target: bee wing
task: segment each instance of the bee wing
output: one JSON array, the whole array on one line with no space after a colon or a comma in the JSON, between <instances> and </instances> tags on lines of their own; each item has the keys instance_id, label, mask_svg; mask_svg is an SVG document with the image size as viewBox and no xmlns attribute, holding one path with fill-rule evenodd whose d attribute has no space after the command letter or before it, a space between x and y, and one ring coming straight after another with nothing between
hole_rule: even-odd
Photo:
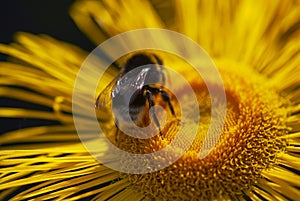
<instances>
[{"instance_id":1,"label":"bee wing","mask_svg":"<svg viewBox=\"0 0 300 201\"><path fill-rule=\"evenodd\" d=\"M112 99L112 92L115 86L116 82L119 78L119 76L117 77L107 85L103 91L101 91L96 100L95 105L96 108L100 109L106 106L111 103Z\"/></svg>"},{"instance_id":2,"label":"bee wing","mask_svg":"<svg viewBox=\"0 0 300 201\"><path fill-rule=\"evenodd\" d=\"M138 74L130 72L123 76L121 82L123 83L118 83L114 91L120 93L120 95L124 95L128 93L129 92L134 92L138 90L141 90L145 83L146 78L149 73L150 68L143 68Z\"/></svg>"},{"instance_id":3,"label":"bee wing","mask_svg":"<svg viewBox=\"0 0 300 201\"><path fill-rule=\"evenodd\" d=\"M118 95L125 96L124 98L131 98L126 96L128 93L138 91L136 90L141 90L144 85L146 78L149 73L150 68L143 68L136 76L136 73L129 72L123 76L119 76L114 79L99 95L96 100L95 106L100 109L106 106L111 103L113 98L117 97Z\"/></svg>"}]
</instances>

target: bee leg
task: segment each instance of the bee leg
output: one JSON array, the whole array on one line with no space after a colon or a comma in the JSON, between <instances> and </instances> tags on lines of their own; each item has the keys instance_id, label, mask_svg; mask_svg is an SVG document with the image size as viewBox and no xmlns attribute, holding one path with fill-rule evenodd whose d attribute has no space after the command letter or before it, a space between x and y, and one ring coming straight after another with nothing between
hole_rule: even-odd
<instances>
[{"instance_id":1,"label":"bee leg","mask_svg":"<svg viewBox=\"0 0 300 201\"><path fill-rule=\"evenodd\" d=\"M175 116L175 114L173 106L170 100L170 97L164 90L160 89L159 91L161 94L164 101L168 102L168 105L170 109L173 116Z\"/></svg>"},{"instance_id":2,"label":"bee leg","mask_svg":"<svg viewBox=\"0 0 300 201\"><path fill-rule=\"evenodd\" d=\"M118 132L119 134L119 129L116 129L115 136L115 141L117 144L119 140L119 136Z\"/></svg>"},{"instance_id":3,"label":"bee leg","mask_svg":"<svg viewBox=\"0 0 300 201\"><path fill-rule=\"evenodd\" d=\"M118 133L119 133L118 123L118 119L115 119L116 132L115 133L115 141L118 142L119 137Z\"/></svg>"},{"instance_id":4,"label":"bee leg","mask_svg":"<svg viewBox=\"0 0 300 201\"><path fill-rule=\"evenodd\" d=\"M154 106L153 100L152 97L152 92L150 90L146 90L146 97L148 101L149 105L149 107L150 109L153 105ZM159 129L159 132L162 138L163 140L164 138L162 134L159 121L155 113L155 111L153 111L152 114L153 119L155 123Z\"/></svg>"}]
</instances>

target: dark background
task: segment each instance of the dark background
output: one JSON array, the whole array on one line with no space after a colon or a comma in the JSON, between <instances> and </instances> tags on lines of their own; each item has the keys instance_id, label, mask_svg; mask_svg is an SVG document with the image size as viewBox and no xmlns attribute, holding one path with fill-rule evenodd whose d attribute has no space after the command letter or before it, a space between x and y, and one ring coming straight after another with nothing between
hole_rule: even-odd
<instances>
[{"instance_id":1,"label":"dark background","mask_svg":"<svg viewBox=\"0 0 300 201\"><path fill-rule=\"evenodd\" d=\"M34 33L38 34L43 33L47 34L58 39L73 43L85 49L90 50L94 47L88 40L80 31L76 26L70 17L68 11L70 6L75 0L7 0L1 2L0 7L0 24L1 28L0 37L0 43L8 43L12 41L12 37L14 33L18 31L22 31Z\"/></svg>"},{"instance_id":2,"label":"dark background","mask_svg":"<svg viewBox=\"0 0 300 201\"><path fill-rule=\"evenodd\" d=\"M18 31L28 32L36 34L47 34L57 39L72 43L90 52L95 47L81 32L69 16L69 7L75 0L5 0L0 2L0 43L4 43L8 44L12 42L14 33ZM0 134L8 131L32 126L45 125L56 123L43 120L25 119L14 119L0 118ZM0 107L22 107L43 110L48 108L44 108L28 103L5 98L0 98ZM6 56L0 53L0 60L5 60Z\"/></svg>"}]
</instances>

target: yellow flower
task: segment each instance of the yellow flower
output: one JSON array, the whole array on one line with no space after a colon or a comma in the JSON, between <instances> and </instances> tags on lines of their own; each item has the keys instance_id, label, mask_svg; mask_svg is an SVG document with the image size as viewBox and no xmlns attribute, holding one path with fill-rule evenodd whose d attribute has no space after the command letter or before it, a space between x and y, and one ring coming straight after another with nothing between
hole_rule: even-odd
<instances>
[{"instance_id":1,"label":"yellow flower","mask_svg":"<svg viewBox=\"0 0 300 201\"><path fill-rule=\"evenodd\" d=\"M217 1L207 2L194 0L188 1L137 1L129 0L124 3L117 1L94 1L84 0L75 2L71 10L71 15L82 31L97 45L109 37L127 31L139 28L167 28L187 35L203 47L213 59L222 77L227 98L227 111L225 123L220 139L208 156L200 160L197 154L201 148L207 130L209 126L211 100L203 81L186 69L182 69L183 62L161 52L160 56L168 65L179 71L187 77L199 101L199 107L202 115L197 135L191 146L181 158L169 166L159 171L143 174L121 173L98 163L84 148L77 135L72 116L72 92L77 73L88 53L74 46L43 35L38 36L25 33L16 34L16 43L9 45L0 45L0 51L12 57L10 61L0 63L1 96L45 106L48 110L34 110L23 108L0 108L0 117L44 119L58 121L58 125L34 127L9 132L0 136L0 170L1 174L0 199L24 200L37 199L75 200L86 199L107 200L290 200L297 200L300 196L299 170L300 166L300 63L299 48L300 20L299 16L300 6L299 1ZM147 153L154 152L166 146L175 136L179 126L176 121L169 121L163 130L166 140L157 136L148 140L133 139L121 133L118 136L122 143L114 142L124 150L135 153ZM99 91L117 75L115 69L104 75ZM104 153L110 152L100 145ZM94 131L87 126L87 133ZM104 121L106 117L100 116L100 121ZM174 102L177 111L179 106Z\"/></svg>"}]
</instances>

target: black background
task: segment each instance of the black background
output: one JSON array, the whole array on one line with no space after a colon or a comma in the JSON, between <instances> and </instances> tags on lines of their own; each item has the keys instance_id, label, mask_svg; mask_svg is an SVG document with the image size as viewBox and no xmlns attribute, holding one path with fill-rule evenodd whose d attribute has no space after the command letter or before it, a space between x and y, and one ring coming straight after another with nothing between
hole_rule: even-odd
<instances>
[{"instance_id":1,"label":"black background","mask_svg":"<svg viewBox=\"0 0 300 201\"><path fill-rule=\"evenodd\" d=\"M75 1L73 0L9 0L1 2L0 6L0 16L1 32L0 43L8 43L12 41L12 37L14 33L18 31L22 31L34 33L38 34L43 33L47 34L58 39L73 43L85 49L90 50L94 47L88 40L80 31L72 20L69 15L69 9L70 5Z\"/></svg>"},{"instance_id":2,"label":"black background","mask_svg":"<svg viewBox=\"0 0 300 201\"><path fill-rule=\"evenodd\" d=\"M62 40L76 45L90 52L95 47L76 26L69 15L69 11L70 5L75 1L71 0L5 0L0 2L0 24L1 28L0 33L0 43L4 43L8 44L12 42L14 33L19 31L28 32L36 34L47 34L59 40ZM54 122L30 119L14 119L0 118L0 134L8 131L32 126L53 124ZM29 103L5 98L0 98L0 107L22 107L36 109L46 109ZM6 56L0 53L0 60L5 60Z\"/></svg>"}]
</instances>

